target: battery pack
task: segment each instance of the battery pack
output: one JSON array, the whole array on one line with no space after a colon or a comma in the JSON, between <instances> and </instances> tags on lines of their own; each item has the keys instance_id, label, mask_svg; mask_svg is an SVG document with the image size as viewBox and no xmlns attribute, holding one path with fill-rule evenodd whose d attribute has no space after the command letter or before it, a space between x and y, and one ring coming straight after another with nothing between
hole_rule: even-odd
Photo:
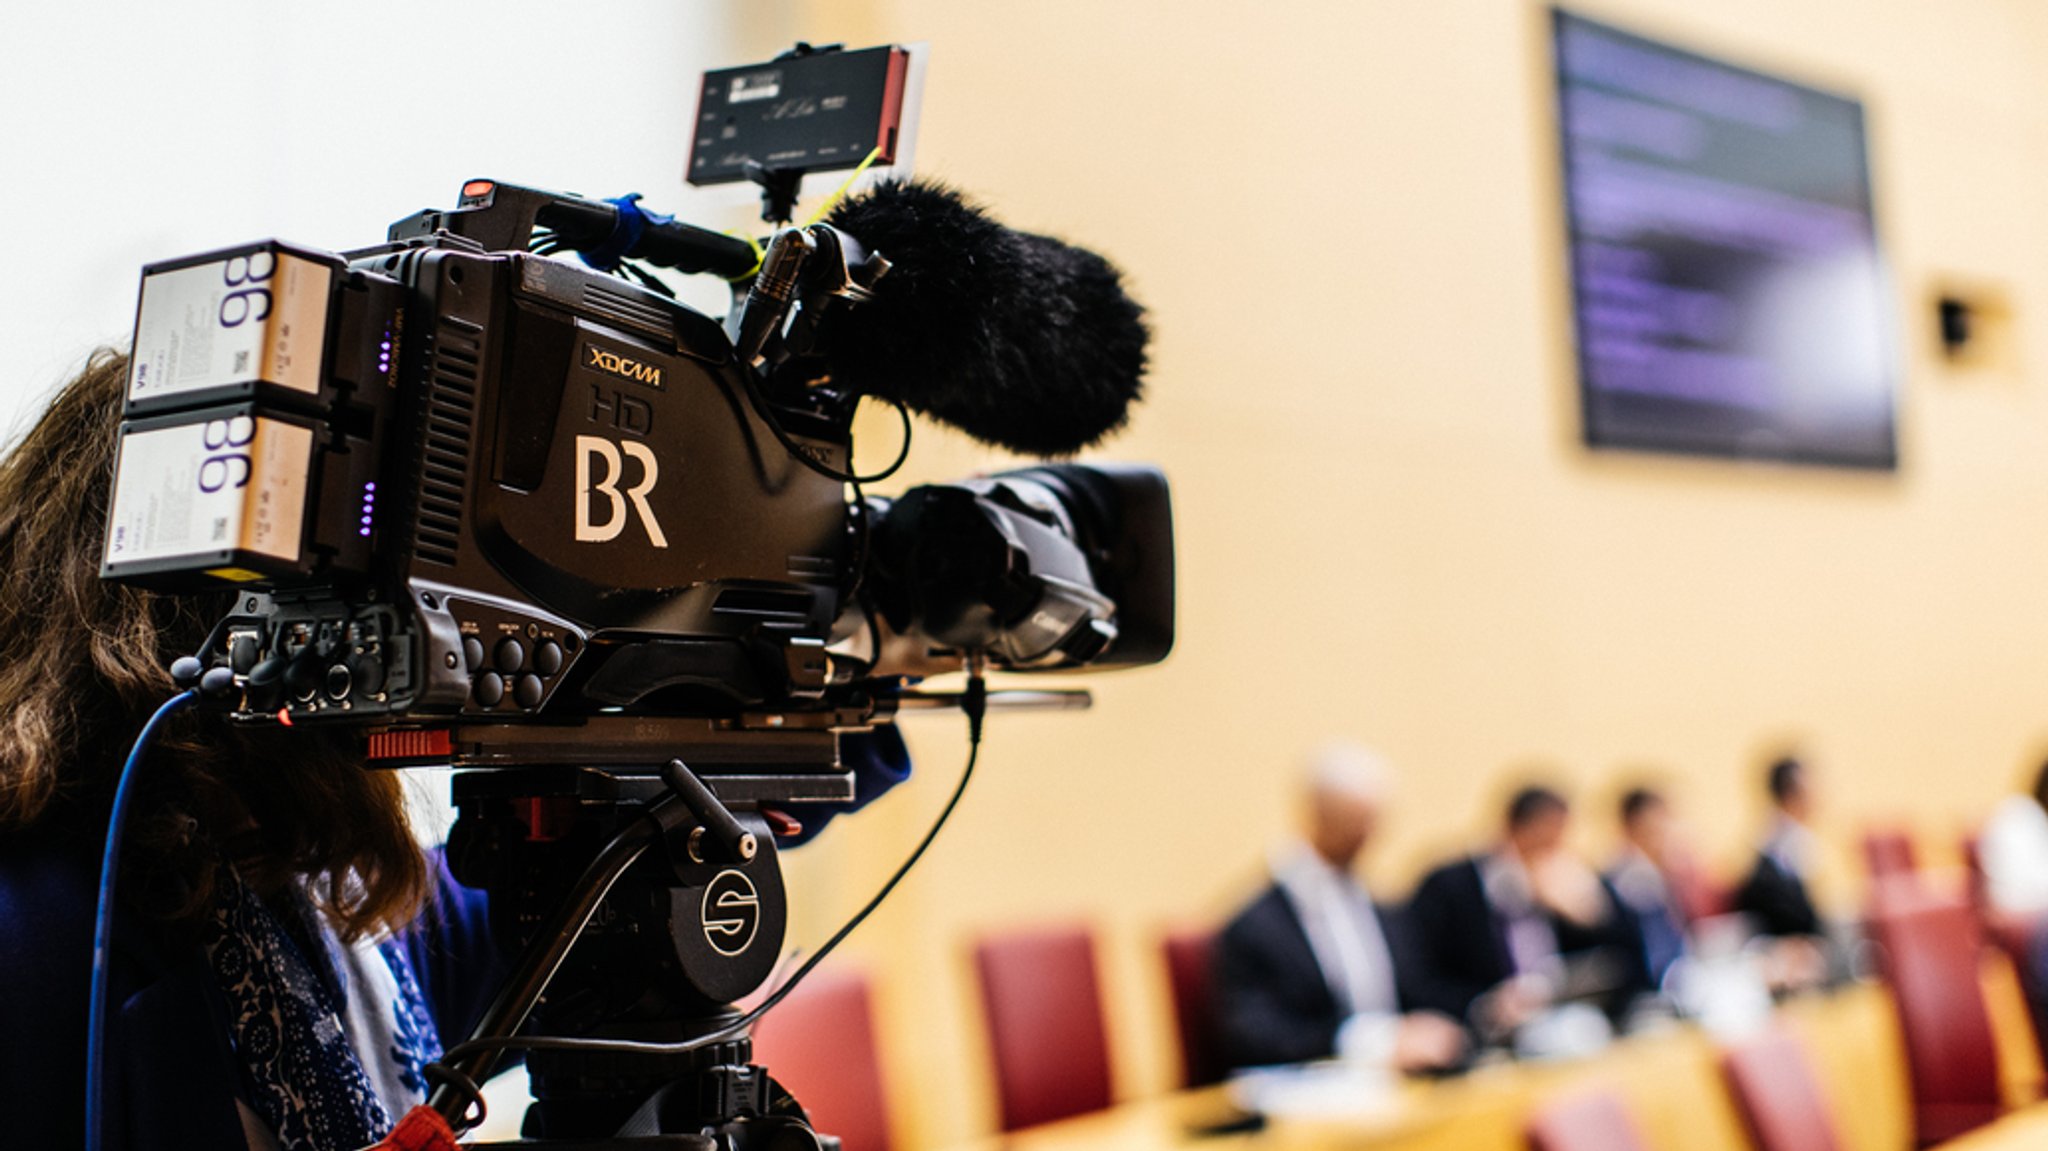
<instances>
[{"instance_id":1,"label":"battery pack","mask_svg":"<svg viewBox=\"0 0 2048 1151\"><path fill-rule=\"evenodd\" d=\"M315 430L307 424L240 408L126 424L121 433L103 576L127 576L165 570L221 569L207 574L234 582L243 571L252 579L299 569L304 546L309 484L314 462Z\"/></svg>"},{"instance_id":2,"label":"battery pack","mask_svg":"<svg viewBox=\"0 0 2048 1151\"><path fill-rule=\"evenodd\" d=\"M288 584L316 574L327 577L365 570L371 554L376 513L375 460L366 442L343 437L336 441L313 418L243 404L129 421L121 429L101 575L167 590L194 590L259 581Z\"/></svg>"},{"instance_id":3,"label":"battery pack","mask_svg":"<svg viewBox=\"0 0 2048 1151\"><path fill-rule=\"evenodd\" d=\"M246 400L311 412L327 412L354 392L373 407L381 402L371 389L396 383L400 296L395 282L349 270L339 257L270 240L152 265L143 274L125 411L129 418Z\"/></svg>"}]
</instances>

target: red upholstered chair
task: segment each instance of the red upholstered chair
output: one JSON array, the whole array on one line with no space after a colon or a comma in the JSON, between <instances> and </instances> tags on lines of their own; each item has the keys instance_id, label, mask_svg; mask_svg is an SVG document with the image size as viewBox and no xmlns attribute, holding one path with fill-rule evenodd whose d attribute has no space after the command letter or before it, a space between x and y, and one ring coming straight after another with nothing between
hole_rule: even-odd
<instances>
[{"instance_id":1,"label":"red upholstered chair","mask_svg":"<svg viewBox=\"0 0 2048 1151\"><path fill-rule=\"evenodd\" d=\"M871 1004L870 984L866 974L826 966L808 978L753 1028L755 1059L800 1100L818 1131L838 1136L845 1151L889 1151L892 1144Z\"/></svg>"},{"instance_id":2,"label":"red upholstered chair","mask_svg":"<svg viewBox=\"0 0 2048 1151\"><path fill-rule=\"evenodd\" d=\"M2001 1111L2001 1090L1994 1035L1980 980L1982 937L1976 915L1962 896L1931 891L1913 884L1881 884L1873 900L1870 931L1883 952L1886 977L1891 986L1906 1049L1915 1113L1916 1138L1923 1147L1958 1135L1994 1119Z\"/></svg>"},{"instance_id":3,"label":"red upholstered chair","mask_svg":"<svg viewBox=\"0 0 2048 1151\"><path fill-rule=\"evenodd\" d=\"M1002 1130L1009 1131L1104 1108L1111 1103L1111 1076L1092 936L1084 927L1023 932L985 937L975 947L974 956L996 1077Z\"/></svg>"},{"instance_id":4,"label":"red upholstered chair","mask_svg":"<svg viewBox=\"0 0 2048 1151\"><path fill-rule=\"evenodd\" d=\"M1543 1105L1532 1117L1527 1127L1527 1136L1531 1151L1647 1151L1647 1146L1639 1135L1619 1098L1610 1092L1597 1091L1570 1095Z\"/></svg>"},{"instance_id":5,"label":"red upholstered chair","mask_svg":"<svg viewBox=\"0 0 2048 1151\"><path fill-rule=\"evenodd\" d=\"M1917 874L1917 862L1915 849L1909 833L1899 828L1873 828L1865 831L1862 847L1869 875L1874 881Z\"/></svg>"},{"instance_id":6,"label":"red upholstered chair","mask_svg":"<svg viewBox=\"0 0 2048 1151\"><path fill-rule=\"evenodd\" d=\"M1756 1151L1839 1151L1841 1145L1821 1091L1799 1043L1790 1033L1777 1029L1735 1046L1723 1054L1722 1068Z\"/></svg>"},{"instance_id":7,"label":"red upholstered chair","mask_svg":"<svg viewBox=\"0 0 2048 1151\"><path fill-rule=\"evenodd\" d=\"M1169 933L1161 942L1179 1045L1182 1067L1181 1086L1191 1088L1221 1082L1228 1074L1217 1035L1213 1001L1212 960L1216 934L1208 930L1188 930Z\"/></svg>"}]
</instances>

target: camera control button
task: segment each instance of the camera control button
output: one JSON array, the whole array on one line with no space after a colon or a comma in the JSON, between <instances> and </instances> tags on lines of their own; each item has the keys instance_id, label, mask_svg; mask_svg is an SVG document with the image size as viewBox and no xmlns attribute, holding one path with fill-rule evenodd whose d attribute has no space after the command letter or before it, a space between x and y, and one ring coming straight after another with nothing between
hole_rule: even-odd
<instances>
[{"instance_id":1,"label":"camera control button","mask_svg":"<svg viewBox=\"0 0 2048 1151\"><path fill-rule=\"evenodd\" d=\"M526 674L518 677L514 685L513 692L516 703L523 709L531 709L538 706L543 698L544 688L539 676Z\"/></svg>"},{"instance_id":2,"label":"camera control button","mask_svg":"<svg viewBox=\"0 0 2048 1151\"><path fill-rule=\"evenodd\" d=\"M494 651L494 665L499 672L509 675L518 672L525 659L525 647L519 640L508 636L500 640Z\"/></svg>"},{"instance_id":3,"label":"camera control button","mask_svg":"<svg viewBox=\"0 0 2048 1151\"><path fill-rule=\"evenodd\" d=\"M496 707L503 699L505 692L504 680L496 673L486 671L477 677L474 684L473 697L477 704L486 708Z\"/></svg>"},{"instance_id":4,"label":"camera control button","mask_svg":"<svg viewBox=\"0 0 2048 1151\"><path fill-rule=\"evenodd\" d=\"M485 653L481 640L474 636L465 636L462 641L463 652L466 669L473 672L479 669L483 664Z\"/></svg>"},{"instance_id":5,"label":"camera control button","mask_svg":"<svg viewBox=\"0 0 2048 1151\"><path fill-rule=\"evenodd\" d=\"M541 676L552 676L561 670L564 660L563 648L555 640L543 639L535 647L533 661L534 670Z\"/></svg>"}]
</instances>

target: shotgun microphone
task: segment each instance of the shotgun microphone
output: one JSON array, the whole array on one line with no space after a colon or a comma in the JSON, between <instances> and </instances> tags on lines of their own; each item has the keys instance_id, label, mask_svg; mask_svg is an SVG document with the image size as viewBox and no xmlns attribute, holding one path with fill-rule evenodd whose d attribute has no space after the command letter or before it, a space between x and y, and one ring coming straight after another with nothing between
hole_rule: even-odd
<instances>
[{"instance_id":1,"label":"shotgun microphone","mask_svg":"<svg viewBox=\"0 0 2048 1151\"><path fill-rule=\"evenodd\" d=\"M826 220L887 259L888 268L859 307L835 310L821 321L817 346L835 386L901 403L990 444L1033 456L1065 456L1094 444L1121 428L1142 389L1148 334L1143 307L1123 291L1120 271L1096 253L1051 238L1009 229L950 188L925 181L891 181L838 205Z\"/></svg>"}]
</instances>

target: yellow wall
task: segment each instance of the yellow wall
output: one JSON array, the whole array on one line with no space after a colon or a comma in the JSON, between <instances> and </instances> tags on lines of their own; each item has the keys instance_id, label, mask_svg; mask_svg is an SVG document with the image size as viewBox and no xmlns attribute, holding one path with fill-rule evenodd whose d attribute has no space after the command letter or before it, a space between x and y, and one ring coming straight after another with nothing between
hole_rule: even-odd
<instances>
[{"instance_id":1,"label":"yellow wall","mask_svg":"<svg viewBox=\"0 0 2048 1151\"><path fill-rule=\"evenodd\" d=\"M1434 853L1480 832L1511 768L1534 762L1601 803L1627 767L1651 764L1671 780L1703 843L1731 863L1755 828L1755 757L1795 738L1823 765L1827 826L1840 844L1868 818L1904 816L1940 845L2017 780L2048 734L2048 400L2041 375L2048 272L2048 11L2025 0L1588 0L1579 10L1762 68L1862 95L1868 111L1881 236L1894 260L1906 355L1900 473L1873 475L1589 453L1576 442L1544 11L1522 0L1353 0L1325 3L839 1L752 11L741 19L737 59L760 58L795 39L933 42L919 167L982 195L1012 224L1063 235L1113 254L1154 316L1152 395L1112 454L1161 462L1176 486L1181 568L1181 646L1166 667L1099 680L1092 715L996 718L975 789L932 855L852 949L880 974L897 1117L911 1147L946 1144L987 1129L992 1111L963 952L975 929L1078 916L1102 926L1122 1093L1157 1091L1170 1075L1153 939L1164 922L1218 915L1256 880L1261 851L1288 828L1293 759L1330 734L1369 741L1400 765L1400 795L1372 868L1394 890ZM793 859L797 943L814 942L882 878L942 800L965 746L957 719L910 723L919 779ZM1943 365L1930 346L1932 286L1949 280L1993 285L2016 309L2008 352L1967 371ZM953 476L996 458L935 431L919 438L918 478Z\"/></svg>"}]
</instances>

